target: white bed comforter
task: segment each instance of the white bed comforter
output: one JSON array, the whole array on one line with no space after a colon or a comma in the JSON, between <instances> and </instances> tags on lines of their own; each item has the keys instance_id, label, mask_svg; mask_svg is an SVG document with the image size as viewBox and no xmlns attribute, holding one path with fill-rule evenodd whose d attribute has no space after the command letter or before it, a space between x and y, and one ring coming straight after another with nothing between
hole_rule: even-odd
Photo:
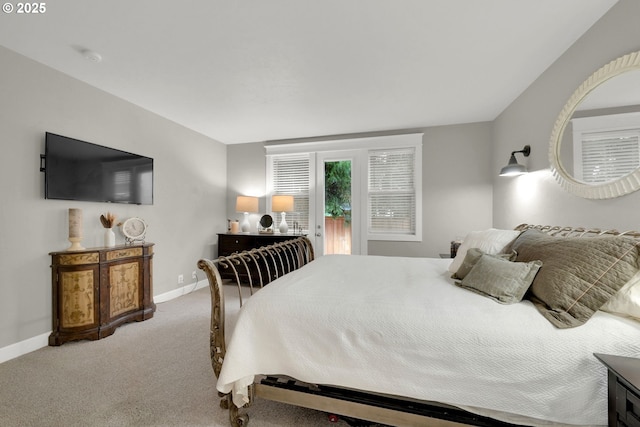
<instances>
[{"instance_id":1,"label":"white bed comforter","mask_svg":"<svg viewBox=\"0 0 640 427\"><path fill-rule=\"evenodd\" d=\"M233 392L234 403L239 406L245 403L247 387L259 373L286 375L309 383L334 385L451 404L467 408L482 408L560 423L584 425L607 424L606 370L593 356L594 352L640 357L640 323L598 311L585 325L571 329L556 329L527 301L512 305L502 305L482 296L455 286L447 271L450 260L419 258L332 255L323 257L273 282L250 298L241 308L216 388L223 393Z\"/></svg>"}]
</instances>

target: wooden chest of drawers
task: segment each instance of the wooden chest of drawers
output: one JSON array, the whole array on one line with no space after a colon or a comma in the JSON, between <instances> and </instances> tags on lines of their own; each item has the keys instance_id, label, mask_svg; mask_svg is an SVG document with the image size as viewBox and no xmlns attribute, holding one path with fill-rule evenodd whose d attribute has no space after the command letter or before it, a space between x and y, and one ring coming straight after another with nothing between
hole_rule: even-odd
<instances>
[{"instance_id":1,"label":"wooden chest of drawers","mask_svg":"<svg viewBox=\"0 0 640 427\"><path fill-rule=\"evenodd\" d=\"M218 236L218 256L227 256L234 253L269 245L274 243L293 239L299 236L295 235L283 234L242 234L220 233Z\"/></svg>"},{"instance_id":2,"label":"wooden chest of drawers","mask_svg":"<svg viewBox=\"0 0 640 427\"><path fill-rule=\"evenodd\" d=\"M95 340L111 335L118 326L126 322L147 320L152 317L155 310L152 291L152 269L153 243L146 243L141 245L98 248L76 251L52 252L52 332L49 338L49 345L57 346L72 340L88 339Z\"/></svg>"},{"instance_id":3,"label":"wooden chest of drawers","mask_svg":"<svg viewBox=\"0 0 640 427\"><path fill-rule=\"evenodd\" d=\"M278 242L294 239L299 235L279 234L242 234L220 233L218 236L218 256L227 256L237 252L258 248ZM220 273L223 279L234 279L235 275L231 272L222 270ZM247 283L245 274L240 273L239 278L242 283ZM266 277L266 271L262 271L263 277Z\"/></svg>"}]
</instances>

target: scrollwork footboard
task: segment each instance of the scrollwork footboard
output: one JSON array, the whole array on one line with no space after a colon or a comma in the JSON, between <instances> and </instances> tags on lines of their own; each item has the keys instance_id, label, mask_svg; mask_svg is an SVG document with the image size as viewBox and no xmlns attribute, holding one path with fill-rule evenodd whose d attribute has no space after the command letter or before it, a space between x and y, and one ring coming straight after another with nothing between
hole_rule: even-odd
<instances>
[{"instance_id":1,"label":"scrollwork footboard","mask_svg":"<svg viewBox=\"0 0 640 427\"><path fill-rule=\"evenodd\" d=\"M296 270L314 260L314 251L310 240L303 236L293 239L219 258L215 260L200 259L197 264L198 268L204 271L207 277L211 294L210 356L214 373L217 379L220 374L226 353L225 322L225 305L223 283L220 271L230 271L232 279L226 282L237 286L240 303L242 307L242 285L248 286L251 294L277 278ZM244 426L248 421L247 414L239 415L237 407L233 404L230 394L226 395L221 394L221 407L228 408L232 426Z\"/></svg>"}]
</instances>

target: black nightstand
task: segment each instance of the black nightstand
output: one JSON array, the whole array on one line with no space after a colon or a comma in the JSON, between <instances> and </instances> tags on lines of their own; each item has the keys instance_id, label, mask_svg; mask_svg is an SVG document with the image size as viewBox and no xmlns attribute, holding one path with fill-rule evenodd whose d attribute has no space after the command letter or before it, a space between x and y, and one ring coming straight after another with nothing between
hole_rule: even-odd
<instances>
[{"instance_id":1,"label":"black nightstand","mask_svg":"<svg viewBox=\"0 0 640 427\"><path fill-rule=\"evenodd\" d=\"M601 354L594 354L594 356L608 368L608 423L609 427L640 427L640 359L627 357Z\"/></svg>"}]
</instances>

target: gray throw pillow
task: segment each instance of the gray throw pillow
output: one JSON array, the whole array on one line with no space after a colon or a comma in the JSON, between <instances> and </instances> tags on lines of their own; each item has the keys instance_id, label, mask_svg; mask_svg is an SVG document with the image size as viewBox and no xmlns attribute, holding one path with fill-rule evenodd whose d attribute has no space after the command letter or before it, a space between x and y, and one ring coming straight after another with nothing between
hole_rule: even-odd
<instances>
[{"instance_id":1,"label":"gray throw pillow","mask_svg":"<svg viewBox=\"0 0 640 427\"><path fill-rule=\"evenodd\" d=\"M470 248L467 252L464 259L462 263L456 272L451 276L453 279L460 280L464 279L467 274L468 274L478 261L482 255L486 255L491 257L500 258L510 261L515 261L517 254L514 250L509 253L495 254L489 254L477 248Z\"/></svg>"},{"instance_id":2,"label":"gray throw pillow","mask_svg":"<svg viewBox=\"0 0 640 427\"><path fill-rule=\"evenodd\" d=\"M512 262L504 259L493 257L483 254L473 268L459 284L462 287L476 292L493 299L499 303L508 304L520 302L529 288L542 264L540 261L522 262Z\"/></svg>"},{"instance_id":3,"label":"gray throw pillow","mask_svg":"<svg viewBox=\"0 0 640 427\"><path fill-rule=\"evenodd\" d=\"M553 237L536 230L529 230L522 233L514 242L511 248L518 252L517 261L541 260L543 264L531 287L531 300L545 317L558 328L568 328L582 325L604 304L626 284L638 270L639 249L637 243L631 238L619 236L583 237Z\"/></svg>"}]
</instances>

